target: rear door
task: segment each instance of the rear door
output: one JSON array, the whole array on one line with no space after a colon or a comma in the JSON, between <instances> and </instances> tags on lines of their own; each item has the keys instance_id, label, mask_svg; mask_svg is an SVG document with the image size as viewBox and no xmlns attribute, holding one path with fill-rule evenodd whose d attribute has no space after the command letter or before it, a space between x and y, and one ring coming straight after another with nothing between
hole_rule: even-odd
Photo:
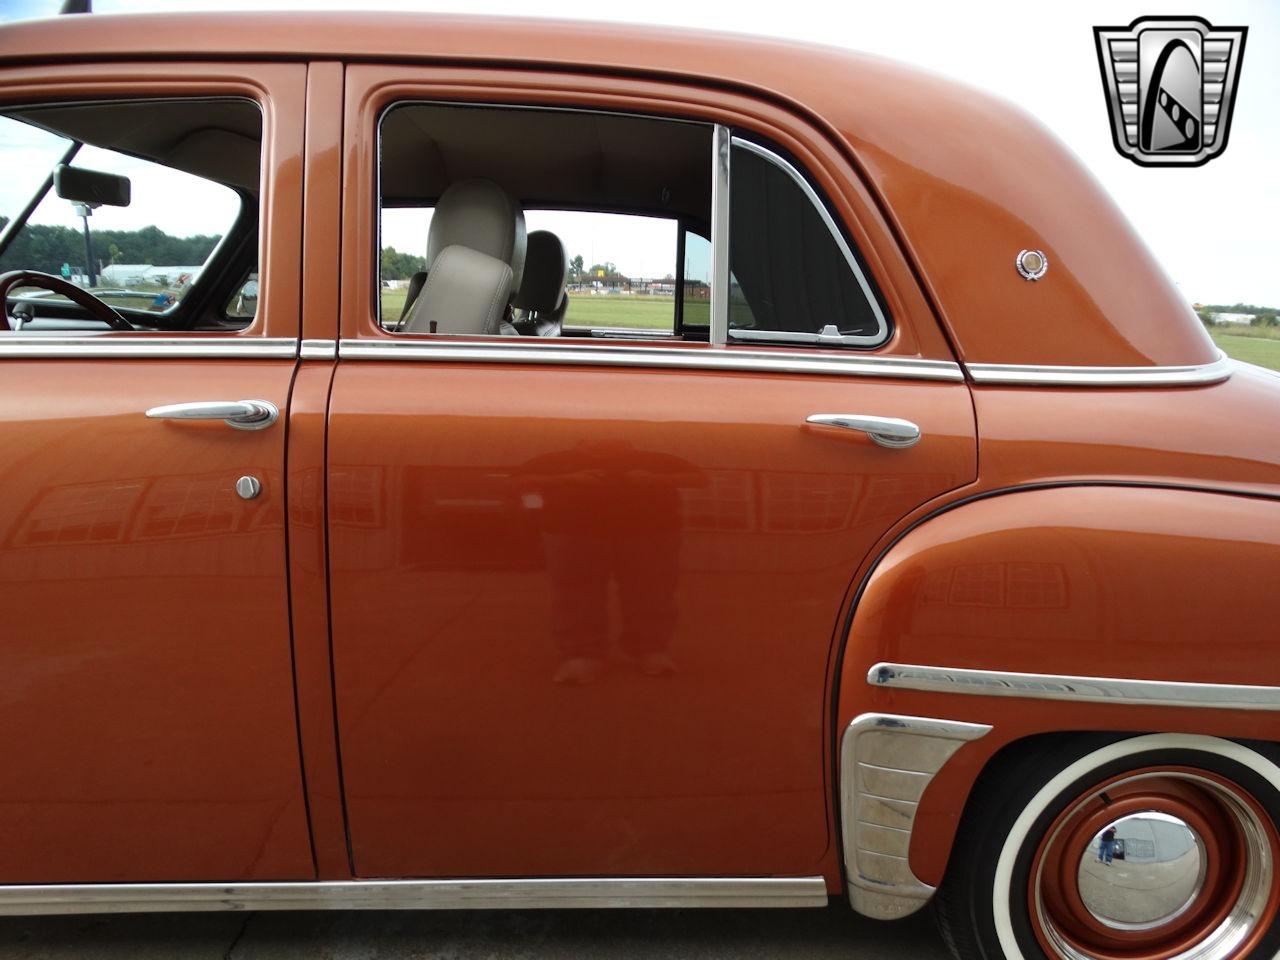
<instances>
[{"instance_id":1,"label":"rear door","mask_svg":"<svg viewBox=\"0 0 1280 960\"><path fill-rule=\"evenodd\" d=\"M617 302L620 317L663 286L631 275L602 239L589 254L563 323L572 336L465 338L396 333L379 321L379 301L397 292L378 283L377 143L382 112L397 102L462 100L537 106L493 77L357 66L348 70L342 340L331 400L328 453L333 649L339 735L354 865L359 876L810 875L823 872L831 845L826 772L828 664L855 568L880 535L911 508L975 475L974 425L968 390L866 196L847 183L832 204L780 153L771 161L745 124L733 143L724 99L672 88L640 98L618 81L554 79L559 106L703 119L705 192L720 201L701 218L709 235L681 237L681 252L713 273L710 308L686 306L682 331L584 330L581 318ZM410 124L443 158L468 158L451 176L501 176L501 157L485 165L483 145L531 122L528 112L493 110L484 117ZM808 329L787 298L841 326L840 296L863 296L836 236L858 243L888 325ZM881 445L865 432L808 420L814 414L861 414L912 421L923 435L916 445ZM776 196L776 207L734 206L744 230L729 251L727 182L710 187L730 159L751 188ZM529 168L578 139L531 130L515 155ZM831 177L837 161L791 136L786 149ZM604 207L627 195L605 156L597 173ZM555 202L557 184L533 185L510 173L525 204ZM628 142L645 156L678 137L637 132ZM384 164L409 164L404 142L383 136ZM793 242L814 245L806 265L782 241L790 230ZM830 208L849 218L845 227L824 224Z\"/></svg>"},{"instance_id":2,"label":"rear door","mask_svg":"<svg viewBox=\"0 0 1280 960\"><path fill-rule=\"evenodd\" d=\"M37 190L54 159L132 179L131 205L92 209L86 222L50 189L35 208L3 211L27 221L11 238L0 265L58 274L130 313L139 330L114 333L36 287L18 291L37 315L23 330L0 332L0 523L0 725L7 733L0 779L0 883L30 883L308 878L313 875L294 709L284 527L284 418L297 356L303 65L184 63L8 68L0 72L0 136L6 137L5 177Z\"/></svg>"}]
</instances>

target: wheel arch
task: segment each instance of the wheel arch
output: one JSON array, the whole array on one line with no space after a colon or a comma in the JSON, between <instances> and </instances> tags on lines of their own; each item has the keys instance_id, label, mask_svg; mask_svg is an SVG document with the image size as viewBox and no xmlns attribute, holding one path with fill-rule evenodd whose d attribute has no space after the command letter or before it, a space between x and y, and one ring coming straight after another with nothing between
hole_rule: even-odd
<instances>
[{"instance_id":1,"label":"wheel arch","mask_svg":"<svg viewBox=\"0 0 1280 960\"><path fill-rule=\"evenodd\" d=\"M1280 569L1280 500L1221 491L1145 484L1057 484L999 492L957 503L914 523L885 549L863 580L849 614L835 700L836 746L855 717L875 713L991 725L990 734L963 744L927 784L911 829L909 865L921 884L941 883L962 813L980 775L1005 758L1059 736L1127 737L1158 730L1280 742L1280 661L1273 623L1280 608L1269 594L1266 571ZM1193 700L1168 702L1102 694L1073 700L946 683L934 687L876 683L875 668L885 664L919 664L980 674L1012 672L1059 680L1117 678L1195 687ZM1261 689L1260 701L1223 707L1235 687Z\"/></svg>"}]
</instances>

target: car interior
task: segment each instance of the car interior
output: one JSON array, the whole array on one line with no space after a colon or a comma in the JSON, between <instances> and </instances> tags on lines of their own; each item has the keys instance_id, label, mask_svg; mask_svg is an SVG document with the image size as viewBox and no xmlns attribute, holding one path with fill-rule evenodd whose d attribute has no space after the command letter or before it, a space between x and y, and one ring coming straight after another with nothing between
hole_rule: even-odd
<instances>
[{"instance_id":1,"label":"car interior","mask_svg":"<svg viewBox=\"0 0 1280 960\"><path fill-rule=\"evenodd\" d=\"M379 323L392 334L708 340L709 281L713 127L705 122L578 110L410 102L393 105L382 116L379 132ZM0 272L21 269L61 275L114 309L124 329L167 331L236 331L253 322L258 292L259 191L262 126L260 107L248 100L209 98L27 106L0 112L0 122L55 135L66 148L61 165L86 169L75 177L54 168L28 205L0 230ZM765 148L734 138L730 220L729 340L872 347L887 337L884 310L849 244L803 176ZM123 280L113 245L109 264L101 237L90 252L88 232L116 205L134 204L167 169L232 192L240 199L234 221L215 230L191 220L173 228L204 236L200 262L164 271L154 257ZM77 291L52 292L19 285L6 299L23 331L102 329L102 320ZM665 224L670 241L664 249L643 251L644 275L608 259L612 249L634 248L645 224ZM547 226L529 230L526 221L571 215L614 219L604 233L562 236ZM87 167L81 145L155 165L128 177ZM389 225L403 214L421 217L422 231L395 241L407 249L393 278L387 265ZM55 237L41 211L69 202L83 219L86 236L77 251L67 226ZM41 229L63 246L44 251L36 240ZM642 305L652 317L644 322L610 320L639 312ZM181 210L186 201L180 192L160 199Z\"/></svg>"},{"instance_id":2,"label":"car interior","mask_svg":"<svg viewBox=\"0 0 1280 960\"><path fill-rule=\"evenodd\" d=\"M571 110L545 110L413 103L394 106L383 117L380 134L381 213L407 208L431 210L430 228L421 243L426 252L423 268L408 279L404 305L397 315L382 314L383 328L396 333L528 336L636 336L638 331L584 324L566 287L573 278L580 293L606 293L606 284L570 276L567 242L551 230L526 230L526 210L592 211L673 220L680 237L698 237L708 244L711 203L711 126L701 123ZM666 268L675 302L673 323L664 330L642 333L706 339L706 323L684 315L685 263L673 243ZM627 280L626 294L647 294Z\"/></svg>"},{"instance_id":3,"label":"car interior","mask_svg":"<svg viewBox=\"0 0 1280 960\"><path fill-rule=\"evenodd\" d=\"M121 157L142 160L225 187L239 196L239 210L232 223L217 225L222 233L194 281L175 298L161 289L144 291L167 302L140 307L136 290L114 289L105 281L90 290L138 329L225 331L245 328L253 317L245 314L245 284L256 301L262 116L258 104L242 99L201 99L93 102L12 108L0 114L0 122L15 121L62 138L71 154L63 163L79 168L82 146L96 147ZM24 268L57 274L48 263L33 262L30 248L23 250L24 231L32 232L27 220L34 212L78 198L57 196L51 176L31 198L26 210L11 218L0 235L0 272ZM35 309L23 329L60 331L103 330L105 325L65 298L27 287L14 290L9 297L11 312L15 300L24 300ZM148 185L133 178L135 200ZM163 196L159 200L180 204L181 196ZM200 226L193 210L192 227ZM108 211L96 210L100 221Z\"/></svg>"}]
</instances>

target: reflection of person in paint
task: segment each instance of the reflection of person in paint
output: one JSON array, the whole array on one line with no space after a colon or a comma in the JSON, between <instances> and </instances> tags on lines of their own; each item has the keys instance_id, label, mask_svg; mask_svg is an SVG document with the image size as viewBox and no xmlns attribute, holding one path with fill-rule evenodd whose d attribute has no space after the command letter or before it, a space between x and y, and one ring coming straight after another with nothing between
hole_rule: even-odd
<instances>
[{"instance_id":1,"label":"reflection of person in paint","mask_svg":"<svg viewBox=\"0 0 1280 960\"><path fill-rule=\"evenodd\" d=\"M1109 865L1113 862L1117 832L1115 826L1111 825L1106 828L1100 836L1098 862Z\"/></svg>"},{"instance_id":2,"label":"reflection of person in paint","mask_svg":"<svg viewBox=\"0 0 1280 960\"><path fill-rule=\"evenodd\" d=\"M701 473L691 463L672 455L636 449L626 441L585 441L573 448L532 458L517 471L526 480L525 506L540 511L544 551L552 589L552 629L562 660L553 678L557 683L584 684L593 682L603 670L610 640L609 582L616 583L621 611L618 645L623 655L649 676L663 676L676 672L668 649L676 624L675 580L681 531L680 488L702 483Z\"/></svg>"}]
</instances>

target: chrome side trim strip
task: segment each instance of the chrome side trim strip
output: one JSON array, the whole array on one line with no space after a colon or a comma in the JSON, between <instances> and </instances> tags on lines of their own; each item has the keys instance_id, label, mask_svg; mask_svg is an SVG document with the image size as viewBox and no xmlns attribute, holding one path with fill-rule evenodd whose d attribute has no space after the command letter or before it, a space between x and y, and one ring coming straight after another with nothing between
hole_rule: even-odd
<instances>
[{"instance_id":1,"label":"chrome side trim strip","mask_svg":"<svg viewBox=\"0 0 1280 960\"><path fill-rule=\"evenodd\" d=\"M336 339L302 339L299 354L302 359L327 360L336 359L338 348Z\"/></svg>"},{"instance_id":2,"label":"chrome side trim strip","mask_svg":"<svg viewBox=\"0 0 1280 960\"><path fill-rule=\"evenodd\" d=\"M167 358L206 358L229 357L239 359L291 359L297 356L298 342L295 338L190 336L182 337L147 334L127 335L108 333L61 336L45 335L29 331L20 333L0 332L0 358L45 358L49 359L102 358L152 359Z\"/></svg>"},{"instance_id":3,"label":"chrome side trim strip","mask_svg":"<svg viewBox=\"0 0 1280 960\"><path fill-rule=\"evenodd\" d=\"M1280 687L1024 673L884 663L876 663L868 673L867 682L871 685L923 691L985 696L1014 697L1079 702L1102 702L1130 706L1164 706L1262 711L1280 711Z\"/></svg>"},{"instance_id":4,"label":"chrome side trim strip","mask_svg":"<svg viewBox=\"0 0 1280 960\"><path fill-rule=\"evenodd\" d=\"M0 886L0 915L168 912L173 911L369 909L424 910L428 909L726 907L825 907L828 902L825 880L818 876L791 878L658 878L315 881L272 883L179 883L19 885Z\"/></svg>"},{"instance_id":5,"label":"chrome side trim strip","mask_svg":"<svg viewBox=\"0 0 1280 960\"><path fill-rule=\"evenodd\" d=\"M1083 386L1090 387L1141 387L1214 384L1230 378L1234 365L1220 350L1218 360L1202 365L1178 366L1122 367L1058 366L967 363L966 367L972 380L978 384Z\"/></svg>"},{"instance_id":6,"label":"chrome side trim strip","mask_svg":"<svg viewBox=\"0 0 1280 960\"><path fill-rule=\"evenodd\" d=\"M368 340L346 339L339 341L339 356L343 359L387 360L653 367L870 376L961 382L964 375L954 362L782 350L766 351L735 348L625 346L601 343L577 344L562 342L407 340Z\"/></svg>"},{"instance_id":7,"label":"chrome side trim strip","mask_svg":"<svg viewBox=\"0 0 1280 960\"><path fill-rule=\"evenodd\" d=\"M856 717L846 729L841 742L840 788L844 859L849 883L849 899L855 911L875 919L894 920L915 913L934 895L935 888L919 880L910 869L909 848L919 801L932 780L960 747L989 733L990 725L905 716L869 713Z\"/></svg>"}]
</instances>

